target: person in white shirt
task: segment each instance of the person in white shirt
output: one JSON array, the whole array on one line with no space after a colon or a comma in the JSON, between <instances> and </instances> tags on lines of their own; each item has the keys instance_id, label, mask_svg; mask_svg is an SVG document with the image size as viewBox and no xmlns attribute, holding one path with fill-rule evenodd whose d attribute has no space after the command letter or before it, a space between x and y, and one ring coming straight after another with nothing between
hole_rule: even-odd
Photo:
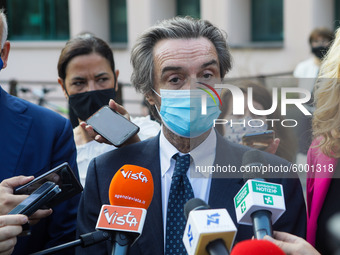
<instances>
[{"instance_id":1,"label":"person in white shirt","mask_svg":"<svg viewBox=\"0 0 340 255\"><path fill-rule=\"evenodd\" d=\"M318 76L321 63L323 58L326 54L331 44L334 39L334 32L326 28L315 28L311 33L309 37L309 43L311 51L313 56L299 63L296 67L294 71L293 76L298 79L298 87L308 90L313 95L314 85ZM299 118L299 124L297 132L299 146L298 147L298 151L296 163L300 164L306 164L307 158L307 152L310 145L312 141L312 136L311 117L302 115ZM313 100L313 96L308 103L307 107L309 107L310 113L314 111L313 107L311 103Z\"/></svg>"},{"instance_id":2,"label":"person in white shirt","mask_svg":"<svg viewBox=\"0 0 340 255\"><path fill-rule=\"evenodd\" d=\"M294 71L294 77L299 78L317 78L322 59L326 54L330 46L330 45L334 38L334 33L330 30L326 28L315 28L311 33L309 37L309 43L313 56L299 63L296 67ZM313 89L313 82L310 86L304 87L310 91L314 90ZM298 84L303 86L307 84L305 84Z\"/></svg>"},{"instance_id":3,"label":"person in white shirt","mask_svg":"<svg viewBox=\"0 0 340 255\"><path fill-rule=\"evenodd\" d=\"M224 140L213 128L213 122L220 114L220 106L216 101L217 95L206 98L206 114L202 113L202 95L206 95L204 89L219 84L231 67L231 57L224 33L208 21L189 18L176 17L161 22L142 33L132 49L131 60L133 70L131 81L137 90L143 93L149 103L160 114L155 117L162 121L161 132L153 138L126 146L99 156L92 160L89 166L85 189L82 196L78 214L77 232L79 235L94 231L101 206L109 201L108 192L111 180L121 167L128 164L140 166L150 170L153 179L154 189L152 201L147 211L142 234L126 252L131 255L172 254L186 254L182 239L185 225L184 204L193 197L202 199L213 208L226 208L236 223L236 218L233 199L244 183L242 178L236 172L241 167L243 154L251 148ZM277 182L282 183L286 200L286 212L275 225L275 229L304 236L306 216L301 186L298 179L281 179ZM75 254L111 254L113 243L107 242L96 246L78 249ZM250 226L239 226L235 241L252 238L253 232ZM287 161L268 153L261 152L271 165L288 165ZM236 173L214 172L205 171L209 168L234 168Z\"/></svg>"}]
</instances>

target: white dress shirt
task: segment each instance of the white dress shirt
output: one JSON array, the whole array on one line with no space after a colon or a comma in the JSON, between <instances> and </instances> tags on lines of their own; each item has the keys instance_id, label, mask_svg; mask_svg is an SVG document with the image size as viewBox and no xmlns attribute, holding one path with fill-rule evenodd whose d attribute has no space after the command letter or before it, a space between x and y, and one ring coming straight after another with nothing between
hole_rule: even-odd
<instances>
[{"instance_id":1,"label":"white dress shirt","mask_svg":"<svg viewBox=\"0 0 340 255\"><path fill-rule=\"evenodd\" d=\"M213 128L209 135L200 145L190 152L192 159L190 166L190 170L186 173L193 189L194 195L195 198L199 198L203 200L207 203L209 198L211 182L211 177L209 173L204 173L195 172L195 166L212 166L214 162L216 153L216 134ZM162 206L164 234L164 242L165 244L166 226L166 220L168 200L172 177L175 165L175 161L172 157L176 154L185 155L179 151L164 137L163 128L161 128L160 141L159 146L161 173Z\"/></svg>"}]
</instances>

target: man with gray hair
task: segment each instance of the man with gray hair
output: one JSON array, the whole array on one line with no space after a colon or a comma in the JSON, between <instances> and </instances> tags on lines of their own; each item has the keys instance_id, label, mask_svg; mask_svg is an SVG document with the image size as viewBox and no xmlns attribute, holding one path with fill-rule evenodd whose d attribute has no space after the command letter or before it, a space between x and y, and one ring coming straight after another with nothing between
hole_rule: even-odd
<instances>
[{"instance_id":1,"label":"man with gray hair","mask_svg":"<svg viewBox=\"0 0 340 255\"><path fill-rule=\"evenodd\" d=\"M136 89L144 94L148 102L156 111L162 122L162 129L157 137L104 154L92 160L89 167L86 187L81 199L78 216L78 234L90 232L94 230L101 205L109 203L108 192L111 179L119 168L126 164L138 165L151 170L154 182L154 195L147 214L142 235L129 250L129 254L167 254L186 254L185 249L182 243L185 221L183 213L183 205L191 198L201 198L213 208L226 208L234 221L236 221L233 199L244 183L242 179L228 174L216 179L214 174L193 173L196 166L226 166L231 165L240 168L243 154L251 148L225 141L213 128L213 120L218 118L220 110L211 98L206 98L206 112L201 114L202 105L201 99L207 89L213 89L214 84L219 84L231 67L231 58L224 33L208 21L177 17L162 22L144 32L137 41L132 51L131 60L133 67L132 82ZM306 218L304 201L300 184L298 179L275 180L283 185L286 199L286 212L274 226L274 229L286 231L304 237ZM78 254L110 254L113 244L108 243L85 249L79 248ZM238 226L237 241L251 238L253 234L251 226ZM270 165L288 165L288 162L270 154L262 153Z\"/></svg>"},{"instance_id":2,"label":"man with gray hair","mask_svg":"<svg viewBox=\"0 0 340 255\"><path fill-rule=\"evenodd\" d=\"M0 215L5 215L25 199L28 195L14 195L14 188L27 183L36 177L50 170L64 162L68 162L75 174L79 179L76 161L76 152L71 125L69 121L55 112L10 95L0 86L0 179ZM6 236L8 243L7 247L2 244L0 248L6 247L7 251L0 254L11 254L15 244L14 254L28 254L48 248L65 242L75 240L76 214L80 195L77 195L51 209L39 210L30 217L28 222L31 228L31 235L18 237L17 244L12 232ZM4 11L0 9L0 39L1 43L0 70L6 68L10 49L10 43L7 39L7 23ZM62 254L73 254L75 250L71 250Z\"/></svg>"}]
</instances>

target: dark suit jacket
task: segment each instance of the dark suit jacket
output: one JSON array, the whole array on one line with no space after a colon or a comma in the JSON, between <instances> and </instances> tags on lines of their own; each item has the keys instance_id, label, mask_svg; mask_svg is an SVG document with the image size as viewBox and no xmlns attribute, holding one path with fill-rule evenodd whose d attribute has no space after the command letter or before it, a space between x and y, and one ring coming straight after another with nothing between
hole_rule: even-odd
<instances>
[{"instance_id":1,"label":"dark suit jacket","mask_svg":"<svg viewBox=\"0 0 340 255\"><path fill-rule=\"evenodd\" d=\"M14 176L21 175L29 176L32 175L36 177L60 164L64 162L68 162L76 175L79 178L76 162L76 150L73 137L73 132L69 121L58 114L52 111L7 94L0 86L0 181ZM69 241L74 240L75 236L76 216L80 195L79 195L53 208L53 214L42 220L32 228L32 235L28 237L19 237L13 254L26 254Z\"/></svg>"},{"instance_id":2,"label":"dark suit jacket","mask_svg":"<svg viewBox=\"0 0 340 255\"><path fill-rule=\"evenodd\" d=\"M94 231L99 212L102 204L109 204L108 192L110 183L112 178L118 169L125 164L132 164L144 167L148 169L152 172L154 183L154 195L148 211L142 234L136 242L130 249L129 255L152 255L163 254L164 246L161 192L161 175L159 153L159 136L148 140L124 147L104 154L91 161L87 175L85 189L81 198L77 222L77 234L81 234ZM274 226L274 229L288 232L303 237L305 236L306 220L306 209L299 179L283 179L275 181L283 184L286 201L286 211ZM244 183L243 178L213 178L212 180L209 201L209 205L213 208L226 208L237 226L238 230L236 242L241 240L250 239L253 235L252 227L236 224L236 216L234 206L233 199ZM217 135L217 143L215 163L221 166L230 164L240 168L243 153L250 148L226 141L219 135ZM111 254L112 246L109 241L104 244L99 244L85 249L81 248L76 250L76 254ZM269 164L274 165L282 164L287 165L287 161L267 153L263 153Z\"/></svg>"}]
</instances>

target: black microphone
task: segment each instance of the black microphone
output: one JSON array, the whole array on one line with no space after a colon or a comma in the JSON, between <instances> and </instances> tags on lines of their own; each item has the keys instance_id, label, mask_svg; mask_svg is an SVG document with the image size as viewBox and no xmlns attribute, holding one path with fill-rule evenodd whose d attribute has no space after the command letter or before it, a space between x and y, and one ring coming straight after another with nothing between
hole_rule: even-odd
<instances>
[{"instance_id":1,"label":"black microphone","mask_svg":"<svg viewBox=\"0 0 340 255\"><path fill-rule=\"evenodd\" d=\"M226 209L211 209L203 200L196 198L192 198L184 205L184 212L187 222L183 238L184 245L189 255L205 254L216 255L229 255L228 249L230 249L234 240L237 230L233 222Z\"/></svg>"},{"instance_id":2,"label":"black microphone","mask_svg":"<svg viewBox=\"0 0 340 255\"><path fill-rule=\"evenodd\" d=\"M99 243L106 240L110 239L111 235L107 232L103 231L93 231L95 232L87 233L82 235L81 234L79 239L57 246L41 251L31 254L32 255L43 255L50 254L67 249L77 247L77 246L86 247Z\"/></svg>"},{"instance_id":3,"label":"black microphone","mask_svg":"<svg viewBox=\"0 0 340 255\"><path fill-rule=\"evenodd\" d=\"M235 207L238 224L253 225L254 235L256 239L263 239L265 235L273 236L272 224L282 215L285 210L285 205L282 185L266 182L262 174L261 176L263 166L267 165L266 161L262 153L257 150L250 150L243 154L242 163L242 167L245 171L244 178L245 184L234 198Z\"/></svg>"},{"instance_id":4,"label":"black microphone","mask_svg":"<svg viewBox=\"0 0 340 255\"><path fill-rule=\"evenodd\" d=\"M271 217L272 213L268 210L255 210L251 215L254 235L256 239L263 239L265 235L273 236L272 224ZM265 181L264 177L259 178L259 174L261 169L263 165L266 165L266 161L263 156L261 152L257 150L251 150L246 152L243 156L242 161L242 165L246 167L252 167L256 169L258 166L259 171L245 173L243 176L244 182L246 182L250 179L255 179L261 181Z\"/></svg>"}]
</instances>

